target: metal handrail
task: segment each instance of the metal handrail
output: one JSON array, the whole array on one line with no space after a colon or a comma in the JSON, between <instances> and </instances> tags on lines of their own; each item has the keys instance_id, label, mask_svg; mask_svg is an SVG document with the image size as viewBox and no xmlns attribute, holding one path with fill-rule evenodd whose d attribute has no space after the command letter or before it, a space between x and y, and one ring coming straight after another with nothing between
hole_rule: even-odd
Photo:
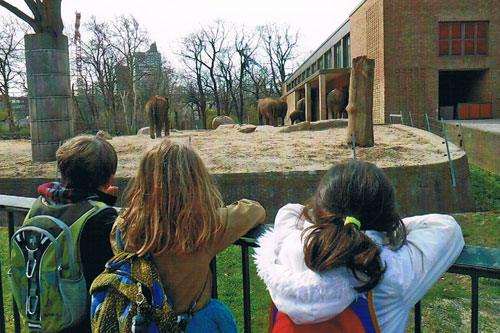
<instances>
[{"instance_id":1,"label":"metal handrail","mask_svg":"<svg viewBox=\"0 0 500 333\"><path fill-rule=\"evenodd\" d=\"M471 276L472 280L471 310L472 314L471 319L471 332L478 332L478 307L479 301L478 288L479 290L478 280L480 277L500 279L500 248L490 248L471 246L465 246L462 252L456 261L447 271L451 273ZM251 230L234 244L241 246L242 254L242 265L244 320L244 332L251 332L251 313L249 255L249 247L257 247L256 239L270 227L270 225L261 225ZM14 211L27 212L36 199L34 198L0 195L0 210L6 210L8 215L9 240L14 232ZM5 331L5 323L3 303L3 293L0 285L0 332ZM415 305L415 332L421 332L421 318L420 309L421 307L420 302ZM214 275L212 290L216 298L217 293L216 264L215 259L212 264ZM15 305L14 307L14 315L15 333L20 332L20 321ZM0 271L0 283L1 281L1 269Z\"/></svg>"}]
</instances>

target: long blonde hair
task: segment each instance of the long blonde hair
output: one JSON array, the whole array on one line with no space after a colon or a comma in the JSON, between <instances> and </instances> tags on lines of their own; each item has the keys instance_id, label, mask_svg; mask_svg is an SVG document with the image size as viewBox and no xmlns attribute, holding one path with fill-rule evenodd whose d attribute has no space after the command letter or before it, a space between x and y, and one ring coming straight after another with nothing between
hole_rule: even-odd
<instances>
[{"instance_id":1,"label":"long blonde hair","mask_svg":"<svg viewBox=\"0 0 500 333\"><path fill-rule=\"evenodd\" d=\"M177 254L182 254L194 252L202 248L213 240L216 232L223 226L218 209L224 205L220 193L198 154L190 147L167 139L163 140L147 149L143 155L137 175L131 185L127 196L126 209L122 215L121 232L126 242L134 248L140 256L147 254L158 255L167 252Z\"/></svg>"}]
</instances>

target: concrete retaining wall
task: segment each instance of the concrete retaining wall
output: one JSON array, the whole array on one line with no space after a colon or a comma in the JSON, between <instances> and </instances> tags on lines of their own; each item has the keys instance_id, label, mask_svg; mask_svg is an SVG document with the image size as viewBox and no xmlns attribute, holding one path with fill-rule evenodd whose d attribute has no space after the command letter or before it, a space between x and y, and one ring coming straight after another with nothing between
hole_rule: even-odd
<instances>
[{"instance_id":1,"label":"concrete retaining wall","mask_svg":"<svg viewBox=\"0 0 500 333\"><path fill-rule=\"evenodd\" d=\"M384 168L384 170L393 183L397 193L400 215L407 216L434 212L439 213L465 212L474 210L474 204L468 166L467 157L463 156L453 161L457 186L452 188L448 162L444 162L430 165ZM302 203L312 195L318 183L325 171L316 171L312 172L293 172L249 174L235 174L213 175L227 204L242 198L254 199L262 203L267 211L267 222L271 224L278 209L289 202ZM38 196L36 191L37 185L52 179L35 178L31 179L0 179L0 194L34 197ZM121 177L113 183L120 187L120 194L124 193L129 180ZM120 199L117 205L123 205Z\"/></svg>"},{"instance_id":2,"label":"concrete retaining wall","mask_svg":"<svg viewBox=\"0 0 500 333\"><path fill-rule=\"evenodd\" d=\"M460 132L460 128L458 124L454 123L446 123L446 128L448 137L451 142L465 150L468 157L469 162L483 169L491 172L500 175L500 133L473 127L461 126L462 136L459 136Z\"/></svg>"}]
</instances>

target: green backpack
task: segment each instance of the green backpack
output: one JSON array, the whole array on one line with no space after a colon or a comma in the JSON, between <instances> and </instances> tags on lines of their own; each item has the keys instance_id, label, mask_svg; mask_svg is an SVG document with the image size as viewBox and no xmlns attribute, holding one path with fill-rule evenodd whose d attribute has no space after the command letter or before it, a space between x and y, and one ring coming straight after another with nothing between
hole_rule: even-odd
<instances>
[{"instance_id":1,"label":"green backpack","mask_svg":"<svg viewBox=\"0 0 500 333\"><path fill-rule=\"evenodd\" d=\"M55 332L78 324L85 316L88 310L88 293L81 263L79 242L81 232L87 221L93 216L109 206L101 202L89 200L71 206L71 212L65 216L73 216L72 220L65 221L49 215L36 215L31 218L31 209L21 227L11 238L11 268L8 273L12 292L20 314L23 320L31 331Z\"/></svg>"}]
</instances>

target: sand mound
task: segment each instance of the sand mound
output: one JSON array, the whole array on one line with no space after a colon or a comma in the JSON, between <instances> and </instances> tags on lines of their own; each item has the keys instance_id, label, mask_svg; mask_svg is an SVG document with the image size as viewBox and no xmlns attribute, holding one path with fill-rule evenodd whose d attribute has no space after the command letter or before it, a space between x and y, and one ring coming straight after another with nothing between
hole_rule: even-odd
<instances>
[{"instance_id":1,"label":"sand mound","mask_svg":"<svg viewBox=\"0 0 500 333\"><path fill-rule=\"evenodd\" d=\"M170 139L193 145L212 174L326 170L334 163L353 159L353 149L346 144L346 128L329 128L315 131L311 130L295 131L284 133L278 128L267 126L258 126L251 134L238 131L239 126L226 125L213 130L171 132ZM380 167L427 164L447 161L446 147L441 138L425 131L400 125L380 125L374 127L375 146L368 148L356 148L357 159L374 163ZM0 141L0 178L21 177L54 177L56 170L55 162L42 163L31 161L31 146L29 140ZM144 148L153 142L147 135L113 137L109 142L115 147L119 157L117 177L130 177L134 175ZM465 153L450 143L450 150L454 159L461 156Z\"/></svg>"}]
</instances>

